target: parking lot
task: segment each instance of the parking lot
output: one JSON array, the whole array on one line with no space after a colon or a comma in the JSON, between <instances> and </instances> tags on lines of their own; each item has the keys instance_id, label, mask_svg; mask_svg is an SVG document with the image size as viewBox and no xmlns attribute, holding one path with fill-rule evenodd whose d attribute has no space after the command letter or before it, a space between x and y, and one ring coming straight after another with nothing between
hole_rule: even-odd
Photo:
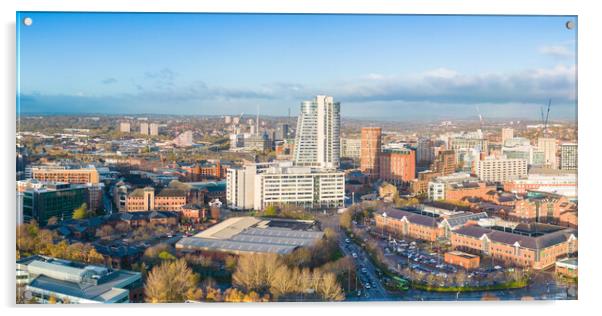
<instances>
[{"instance_id":1,"label":"parking lot","mask_svg":"<svg viewBox=\"0 0 602 316\"><path fill-rule=\"evenodd\" d=\"M385 263L393 270L409 279L416 279L406 273L408 268L421 277L425 277L429 275L435 275L440 281L440 286L444 286L455 281L458 273L463 273L462 278L465 278L466 285L475 286L489 285L505 281L502 276L514 273L519 273L517 268L496 265L495 262L485 261L479 269L467 270L459 266L445 263L442 255L446 252L432 243L418 240L413 240L408 238L400 239L378 236L378 243L383 250L385 257Z\"/></svg>"}]
</instances>

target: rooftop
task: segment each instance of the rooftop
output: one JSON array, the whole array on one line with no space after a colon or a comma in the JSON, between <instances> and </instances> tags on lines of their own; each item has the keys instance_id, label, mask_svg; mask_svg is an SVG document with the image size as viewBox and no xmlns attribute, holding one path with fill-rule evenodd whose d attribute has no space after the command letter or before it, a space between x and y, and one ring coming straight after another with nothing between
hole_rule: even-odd
<instances>
[{"instance_id":1,"label":"rooftop","mask_svg":"<svg viewBox=\"0 0 602 316\"><path fill-rule=\"evenodd\" d=\"M271 219L252 217L233 217L213 226L192 237L183 238L176 244L176 248L185 249L216 251L240 253L275 253L282 254L289 253L298 247L311 245L323 236L323 232L319 231L313 221L306 221L279 219Z\"/></svg>"},{"instance_id":2,"label":"rooftop","mask_svg":"<svg viewBox=\"0 0 602 316\"><path fill-rule=\"evenodd\" d=\"M128 290L123 288L128 285L141 279L141 273L123 270L112 270L101 266L87 265L81 263L37 255L21 259L17 261L17 268L28 273L30 281L28 287L35 290L40 290L54 293L102 303L106 302L110 302L124 295Z\"/></svg>"},{"instance_id":3,"label":"rooftop","mask_svg":"<svg viewBox=\"0 0 602 316\"><path fill-rule=\"evenodd\" d=\"M478 226L466 226L456 229L454 233L480 239L486 236L489 240L505 244L514 245L518 243L519 246L532 249L542 249L567 241L572 236L577 237L577 231L571 228L567 228L551 225L544 226L558 227L546 229L540 226L545 224L538 224L535 226L526 227L520 225L531 225L529 224L519 224L513 229L498 227L489 228ZM534 231L538 228L542 229L534 233ZM532 233L524 233L528 231Z\"/></svg>"}]
</instances>

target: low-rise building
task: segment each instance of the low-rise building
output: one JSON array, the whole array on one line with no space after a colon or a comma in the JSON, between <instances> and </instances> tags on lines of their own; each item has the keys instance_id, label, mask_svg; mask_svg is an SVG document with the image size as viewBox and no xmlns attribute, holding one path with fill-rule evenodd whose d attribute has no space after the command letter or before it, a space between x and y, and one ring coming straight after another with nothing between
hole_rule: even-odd
<instances>
[{"instance_id":1,"label":"low-rise building","mask_svg":"<svg viewBox=\"0 0 602 316\"><path fill-rule=\"evenodd\" d=\"M114 270L99 266L89 265L71 261L37 255L17 260L17 277L19 282L25 285L25 289L31 293L32 297L42 303L47 303L52 299L59 303L77 304L82 303L118 303L143 302L143 288L141 274L137 272L122 270Z\"/></svg>"},{"instance_id":2,"label":"low-rise building","mask_svg":"<svg viewBox=\"0 0 602 316\"><path fill-rule=\"evenodd\" d=\"M467 270L479 268L480 264L480 257L476 255L471 254L455 250L456 251L449 251L444 254L444 262L462 267Z\"/></svg>"},{"instance_id":3,"label":"low-rise building","mask_svg":"<svg viewBox=\"0 0 602 316\"><path fill-rule=\"evenodd\" d=\"M155 189L151 187L137 188L127 195L126 204L126 210L129 212L145 211L160 210L167 210L176 211L181 209L187 202L187 192L182 190L169 188L162 189L159 193L155 195Z\"/></svg>"},{"instance_id":4,"label":"low-rise building","mask_svg":"<svg viewBox=\"0 0 602 316\"><path fill-rule=\"evenodd\" d=\"M459 228L451 232L451 245L455 249L489 256L501 263L538 269L545 269L555 264L557 260L577 252L577 233L575 229L537 223L530 224L517 224L511 227L502 227L498 226L486 227L475 225L470 225Z\"/></svg>"},{"instance_id":5,"label":"low-rise building","mask_svg":"<svg viewBox=\"0 0 602 316\"><path fill-rule=\"evenodd\" d=\"M185 237L176 243L176 250L184 252L195 252L200 251L233 253L237 254L254 253L266 253L287 254L300 247L313 245L323 237L324 233L318 229L315 221L310 221L279 219L271 219L252 217L233 217L217 224L191 237Z\"/></svg>"},{"instance_id":6,"label":"low-rise building","mask_svg":"<svg viewBox=\"0 0 602 316\"><path fill-rule=\"evenodd\" d=\"M578 276L578 259L576 258L565 258L560 260L555 263L555 272L560 275L571 278L577 278Z\"/></svg>"},{"instance_id":7,"label":"low-rise building","mask_svg":"<svg viewBox=\"0 0 602 316\"><path fill-rule=\"evenodd\" d=\"M32 168L32 178L40 181L49 182L63 182L77 184L82 184L91 183L95 184L99 182L99 174L97 170L91 166L87 168L72 169L44 168Z\"/></svg>"}]
</instances>

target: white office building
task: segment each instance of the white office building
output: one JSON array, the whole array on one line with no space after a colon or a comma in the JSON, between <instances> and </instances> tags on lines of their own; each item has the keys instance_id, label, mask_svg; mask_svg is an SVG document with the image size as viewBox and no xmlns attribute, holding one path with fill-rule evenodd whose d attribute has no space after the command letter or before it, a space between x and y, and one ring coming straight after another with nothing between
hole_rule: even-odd
<instances>
[{"instance_id":1,"label":"white office building","mask_svg":"<svg viewBox=\"0 0 602 316\"><path fill-rule=\"evenodd\" d=\"M150 123L149 126L149 133L151 136L155 136L159 135L159 124L155 123Z\"/></svg>"},{"instance_id":2,"label":"white office building","mask_svg":"<svg viewBox=\"0 0 602 316\"><path fill-rule=\"evenodd\" d=\"M341 153L341 157L347 158L358 159L360 158L361 144L361 139L357 138L342 138L341 141L341 146L342 148Z\"/></svg>"},{"instance_id":3,"label":"white office building","mask_svg":"<svg viewBox=\"0 0 602 316\"><path fill-rule=\"evenodd\" d=\"M129 122L120 122L120 132L126 133L130 133L131 126Z\"/></svg>"},{"instance_id":4,"label":"white office building","mask_svg":"<svg viewBox=\"0 0 602 316\"><path fill-rule=\"evenodd\" d=\"M555 138L538 138L538 142L537 146L539 151L543 152L544 158L544 166L549 168L556 169L557 167L556 155L557 147Z\"/></svg>"},{"instance_id":5,"label":"white office building","mask_svg":"<svg viewBox=\"0 0 602 316\"><path fill-rule=\"evenodd\" d=\"M475 172L481 181L496 182L501 182L525 178L527 175L527 160L523 159L512 159L504 157L499 158L490 156L482 160L478 160L475 164Z\"/></svg>"},{"instance_id":6,"label":"white office building","mask_svg":"<svg viewBox=\"0 0 602 316\"><path fill-rule=\"evenodd\" d=\"M260 210L269 205L292 204L307 208L334 208L343 206L344 200L344 172L340 172L333 169L327 169L308 167L294 166L292 162L274 162L270 163L249 164L242 167L228 169L227 180L227 203L229 207L236 209L253 209Z\"/></svg>"},{"instance_id":7,"label":"white office building","mask_svg":"<svg viewBox=\"0 0 602 316\"><path fill-rule=\"evenodd\" d=\"M340 160L340 103L333 101L333 97L329 96L318 95L314 100L301 102L301 110L298 118L296 139L293 157L296 164L302 166L307 166L333 168L338 168Z\"/></svg>"}]
</instances>

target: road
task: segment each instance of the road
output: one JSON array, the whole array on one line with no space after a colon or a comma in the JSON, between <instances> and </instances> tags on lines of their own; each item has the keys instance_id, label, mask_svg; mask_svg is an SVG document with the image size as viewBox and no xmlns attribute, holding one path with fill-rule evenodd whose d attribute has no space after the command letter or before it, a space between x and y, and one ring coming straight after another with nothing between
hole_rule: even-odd
<instances>
[{"instance_id":1,"label":"road","mask_svg":"<svg viewBox=\"0 0 602 316\"><path fill-rule=\"evenodd\" d=\"M369 284L369 288L364 287L362 296L356 298L359 300L390 300L389 296L386 290L380 281L376 272L376 268L369 259L368 256L361 247L351 241L347 243L344 239L344 235L343 234L339 243L340 247L345 254L353 259L356 267L356 274L363 285ZM356 256L352 256L355 252Z\"/></svg>"}]
</instances>

